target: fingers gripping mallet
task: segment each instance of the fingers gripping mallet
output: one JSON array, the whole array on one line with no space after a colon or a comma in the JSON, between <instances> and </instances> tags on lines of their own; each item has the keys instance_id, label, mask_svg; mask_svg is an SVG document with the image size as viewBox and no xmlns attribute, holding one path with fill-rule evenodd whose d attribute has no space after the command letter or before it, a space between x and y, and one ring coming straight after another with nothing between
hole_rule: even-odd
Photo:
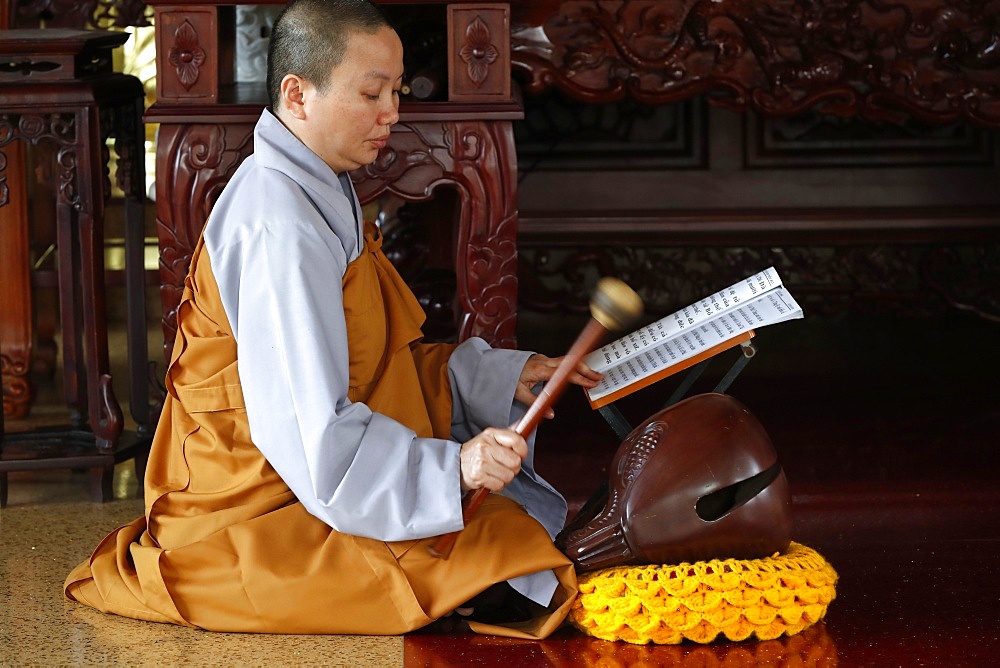
<instances>
[{"instance_id":1,"label":"fingers gripping mallet","mask_svg":"<svg viewBox=\"0 0 1000 668\"><path fill-rule=\"evenodd\" d=\"M513 428L520 436L527 438L568 384L568 378L584 357L596 347L608 332L624 330L641 317L643 310L641 298L626 284L617 278L605 277L598 281L590 301L591 318L525 414ZM463 500L463 520L466 525L490 492L485 488L479 488L467 494ZM459 532L441 535L428 549L436 557L447 558Z\"/></svg>"}]
</instances>

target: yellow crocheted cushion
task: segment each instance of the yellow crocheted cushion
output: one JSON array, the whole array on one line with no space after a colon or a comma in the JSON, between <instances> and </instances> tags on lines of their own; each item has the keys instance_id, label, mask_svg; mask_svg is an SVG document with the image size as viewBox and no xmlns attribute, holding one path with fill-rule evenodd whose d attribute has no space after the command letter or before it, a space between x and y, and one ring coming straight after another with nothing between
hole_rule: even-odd
<instances>
[{"instance_id":1,"label":"yellow crocheted cushion","mask_svg":"<svg viewBox=\"0 0 1000 668\"><path fill-rule=\"evenodd\" d=\"M685 639L701 643L713 642L720 634L733 641L745 640L752 635L763 641L798 633L824 617L829 603L834 599L837 574L821 555L806 546L793 542L784 554L753 560L715 560L675 565L657 565L616 567L579 575L579 593L569 614L570 622L588 635L607 640L620 640L637 644L677 644Z\"/></svg>"}]
</instances>

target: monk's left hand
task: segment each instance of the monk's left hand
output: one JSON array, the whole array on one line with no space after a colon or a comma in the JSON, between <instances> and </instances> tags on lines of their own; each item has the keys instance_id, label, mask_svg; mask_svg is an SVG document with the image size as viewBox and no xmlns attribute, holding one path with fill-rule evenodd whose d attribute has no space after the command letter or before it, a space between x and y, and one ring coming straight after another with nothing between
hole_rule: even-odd
<instances>
[{"instance_id":1,"label":"monk's left hand","mask_svg":"<svg viewBox=\"0 0 1000 668\"><path fill-rule=\"evenodd\" d=\"M515 393L515 399L527 405L531 405L535 398L535 394L531 390L537 383L546 381L550 379L563 359L563 357L551 358L541 354L533 354L526 362L521 372ZM589 389L595 387L604 376L600 373L592 370L582 359L568 377L568 382ZM550 406L545 417L551 419L554 415L554 411Z\"/></svg>"}]
</instances>

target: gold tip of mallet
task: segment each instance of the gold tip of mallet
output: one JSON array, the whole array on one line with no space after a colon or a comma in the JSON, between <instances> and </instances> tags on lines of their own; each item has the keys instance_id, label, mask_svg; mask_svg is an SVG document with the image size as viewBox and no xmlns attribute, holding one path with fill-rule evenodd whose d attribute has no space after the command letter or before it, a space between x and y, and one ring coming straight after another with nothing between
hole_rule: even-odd
<instances>
[{"instance_id":1,"label":"gold tip of mallet","mask_svg":"<svg viewBox=\"0 0 1000 668\"><path fill-rule=\"evenodd\" d=\"M645 310L642 300L634 290L621 280L613 277L602 277L597 283L590 302L591 315L609 331L620 331L630 326L640 318Z\"/></svg>"}]
</instances>

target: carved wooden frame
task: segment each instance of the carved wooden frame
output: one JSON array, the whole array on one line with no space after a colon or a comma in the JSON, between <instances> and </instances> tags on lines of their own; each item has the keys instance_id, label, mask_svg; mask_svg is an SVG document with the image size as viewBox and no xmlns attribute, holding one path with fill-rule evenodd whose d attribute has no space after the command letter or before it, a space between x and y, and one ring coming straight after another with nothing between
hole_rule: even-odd
<instances>
[{"instance_id":1,"label":"carved wooden frame","mask_svg":"<svg viewBox=\"0 0 1000 668\"><path fill-rule=\"evenodd\" d=\"M177 312L193 252L212 207L223 188L244 158L252 152L252 122L231 123L202 121L195 123L161 123L158 132L156 170L157 195L156 200L156 222L160 253L160 290L164 339L164 359L170 359L177 328Z\"/></svg>"},{"instance_id":2,"label":"carved wooden frame","mask_svg":"<svg viewBox=\"0 0 1000 668\"><path fill-rule=\"evenodd\" d=\"M508 121L406 121L395 126L389 142L375 163L352 173L362 202L370 202L386 191L412 202L430 199L438 187L455 187L461 204L455 262L461 320L458 337L478 336L499 347L514 347L516 332L516 242L517 224L515 194L516 170L513 141ZM252 122L236 123L161 124L158 145L157 174L157 226L161 251L160 270L165 356L168 360L176 332L176 315L192 253L214 202L242 160L252 152Z\"/></svg>"},{"instance_id":3,"label":"carved wooden frame","mask_svg":"<svg viewBox=\"0 0 1000 668\"><path fill-rule=\"evenodd\" d=\"M507 3L449 5L447 9L448 23L449 100L455 102L469 102L508 101L511 97L509 30L510 20L510 9Z\"/></svg>"},{"instance_id":4,"label":"carved wooden frame","mask_svg":"<svg viewBox=\"0 0 1000 668\"><path fill-rule=\"evenodd\" d=\"M753 110L766 115L793 115L819 106L827 113L892 121L907 113L931 122L945 123L964 118L984 126L1000 127L1000 26L997 0L971 3L963 0L847 0L843 2L788 0L776 5L755 0L568 0L545 3L547 12L516 3L512 29L512 68L526 80L526 91L537 92L553 85L581 101L609 102L627 95L650 104L667 104L705 93L713 103L737 111Z\"/></svg>"},{"instance_id":5,"label":"carved wooden frame","mask_svg":"<svg viewBox=\"0 0 1000 668\"><path fill-rule=\"evenodd\" d=\"M517 258L516 158L510 121L457 120L434 122L404 122L395 127L388 146L374 163L352 174L362 201L370 201L385 190L411 201L427 199L437 187L456 187L461 205L458 223L455 265L461 321L459 325L459 341L476 335L496 347L514 347L516 342Z\"/></svg>"}]
</instances>

